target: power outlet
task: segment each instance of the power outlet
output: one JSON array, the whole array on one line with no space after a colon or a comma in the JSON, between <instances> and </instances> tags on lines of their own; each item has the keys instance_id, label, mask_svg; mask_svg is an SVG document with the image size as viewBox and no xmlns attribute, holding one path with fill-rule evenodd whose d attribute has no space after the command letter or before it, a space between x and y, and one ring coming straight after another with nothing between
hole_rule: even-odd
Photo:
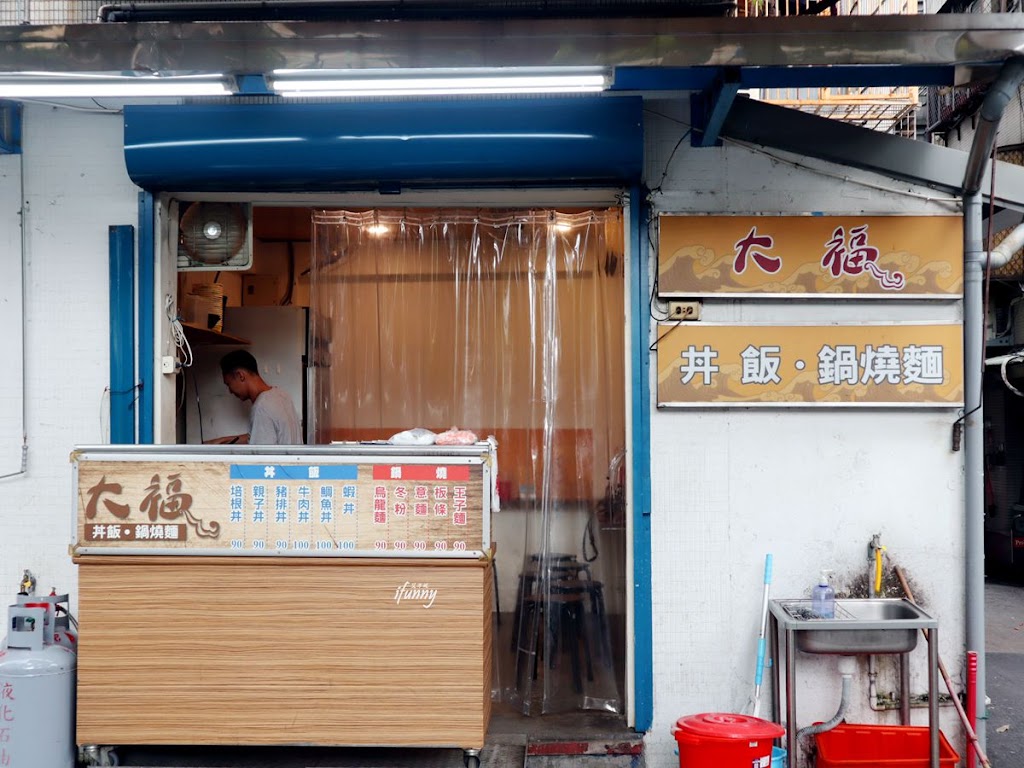
<instances>
[{"instance_id":1,"label":"power outlet","mask_svg":"<svg viewBox=\"0 0 1024 768\"><path fill-rule=\"evenodd\" d=\"M161 359L161 372L164 374L176 374L176 359L172 356L163 356Z\"/></svg>"},{"instance_id":2,"label":"power outlet","mask_svg":"<svg viewBox=\"0 0 1024 768\"><path fill-rule=\"evenodd\" d=\"M670 300L668 303L668 319L679 321L692 321L700 319L700 315L701 303L694 301L684 301Z\"/></svg>"}]
</instances>

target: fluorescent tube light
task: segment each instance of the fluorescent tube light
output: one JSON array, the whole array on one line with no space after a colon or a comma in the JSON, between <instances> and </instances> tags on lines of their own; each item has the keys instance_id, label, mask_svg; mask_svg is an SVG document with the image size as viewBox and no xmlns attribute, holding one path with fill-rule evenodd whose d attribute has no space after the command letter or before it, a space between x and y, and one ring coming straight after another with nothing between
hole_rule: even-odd
<instances>
[{"instance_id":1,"label":"fluorescent tube light","mask_svg":"<svg viewBox=\"0 0 1024 768\"><path fill-rule=\"evenodd\" d=\"M0 77L0 98L23 99L42 98L157 97L192 96L220 96L229 95L233 92L224 75L180 76L153 76L91 75L71 73L23 73L15 75Z\"/></svg>"},{"instance_id":2,"label":"fluorescent tube light","mask_svg":"<svg viewBox=\"0 0 1024 768\"><path fill-rule=\"evenodd\" d=\"M349 97L472 94L584 93L602 91L608 87L608 74L603 68L554 68L511 67L486 69L405 69L335 70L275 70L269 79L270 88L283 97L314 97L318 96Z\"/></svg>"}]
</instances>

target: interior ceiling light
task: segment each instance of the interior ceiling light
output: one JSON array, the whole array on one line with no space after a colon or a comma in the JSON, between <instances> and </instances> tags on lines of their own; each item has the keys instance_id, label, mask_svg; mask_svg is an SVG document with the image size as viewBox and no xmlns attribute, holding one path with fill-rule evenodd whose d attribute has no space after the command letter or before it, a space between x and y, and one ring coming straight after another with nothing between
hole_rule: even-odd
<instances>
[{"instance_id":1,"label":"interior ceiling light","mask_svg":"<svg viewBox=\"0 0 1024 768\"><path fill-rule=\"evenodd\" d=\"M448 68L339 70L275 70L268 79L271 90L284 97L313 97L317 96L350 97L468 94L473 95L506 94L573 93L600 92L609 86L609 75L606 69L598 67L543 68L539 67L511 67L507 68L469 69Z\"/></svg>"},{"instance_id":2,"label":"interior ceiling light","mask_svg":"<svg viewBox=\"0 0 1024 768\"><path fill-rule=\"evenodd\" d=\"M378 223L376 224L372 224L366 227L366 231L370 234L376 236L382 236L388 233L390 229L387 225Z\"/></svg>"},{"instance_id":3,"label":"interior ceiling light","mask_svg":"<svg viewBox=\"0 0 1024 768\"><path fill-rule=\"evenodd\" d=\"M228 78L221 74L193 75L155 75L23 72L0 76L0 98L20 99L45 98L150 97L197 96L219 96L230 95L233 91Z\"/></svg>"}]
</instances>

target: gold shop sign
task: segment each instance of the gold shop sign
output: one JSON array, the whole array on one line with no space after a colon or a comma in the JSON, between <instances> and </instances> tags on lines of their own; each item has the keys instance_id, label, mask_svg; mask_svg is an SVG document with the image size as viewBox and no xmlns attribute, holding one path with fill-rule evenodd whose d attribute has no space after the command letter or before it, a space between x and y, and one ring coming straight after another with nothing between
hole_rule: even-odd
<instances>
[{"instance_id":1,"label":"gold shop sign","mask_svg":"<svg viewBox=\"0 0 1024 768\"><path fill-rule=\"evenodd\" d=\"M658 291L662 297L697 297L725 294L791 298L806 297L955 298L963 292L962 218L958 216L687 216L662 215L659 220Z\"/></svg>"},{"instance_id":2,"label":"gold shop sign","mask_svg":"<svg viewBox=\"0 0 1024 768\"><path fill-rule=\"evenodd\" d=\"M490 463L456 456L343 458L321 456L199 455L148 455L142 450L113 458L93 449L84 449L72 455L76 470L76 554L176 554L443 557L480 557L489 546Z\"/></svg>"},{"instance_id":3,"label":"gold shop sign","mask_svg":"<svg viewBox=\"0 0 1024 768\"><path fill-rule=\"evenodd\" d=\"M964 404L962 325L737 326L696 323L659 325L658 360L658 407L757 406L914 406L955 407Z\"/></svg>"}]
</instances>

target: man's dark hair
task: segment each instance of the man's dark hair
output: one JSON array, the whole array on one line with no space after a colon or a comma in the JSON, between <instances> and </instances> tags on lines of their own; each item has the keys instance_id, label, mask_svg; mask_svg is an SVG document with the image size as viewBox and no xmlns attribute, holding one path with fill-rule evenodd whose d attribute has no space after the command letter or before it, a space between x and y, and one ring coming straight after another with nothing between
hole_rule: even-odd
<instances>
[{"instance_id":1,"label":"man's dark hair","mask_svg":"<svg viewBox=\"0 0 1024 768\"><path fill-rule=\"evenodd\" d=\"M235 350L224 355L220 361L220 365L223 375L228 375L240 369L259 375L257 362L253 355L245 350Z\"/></svg>"}]
</instances>

